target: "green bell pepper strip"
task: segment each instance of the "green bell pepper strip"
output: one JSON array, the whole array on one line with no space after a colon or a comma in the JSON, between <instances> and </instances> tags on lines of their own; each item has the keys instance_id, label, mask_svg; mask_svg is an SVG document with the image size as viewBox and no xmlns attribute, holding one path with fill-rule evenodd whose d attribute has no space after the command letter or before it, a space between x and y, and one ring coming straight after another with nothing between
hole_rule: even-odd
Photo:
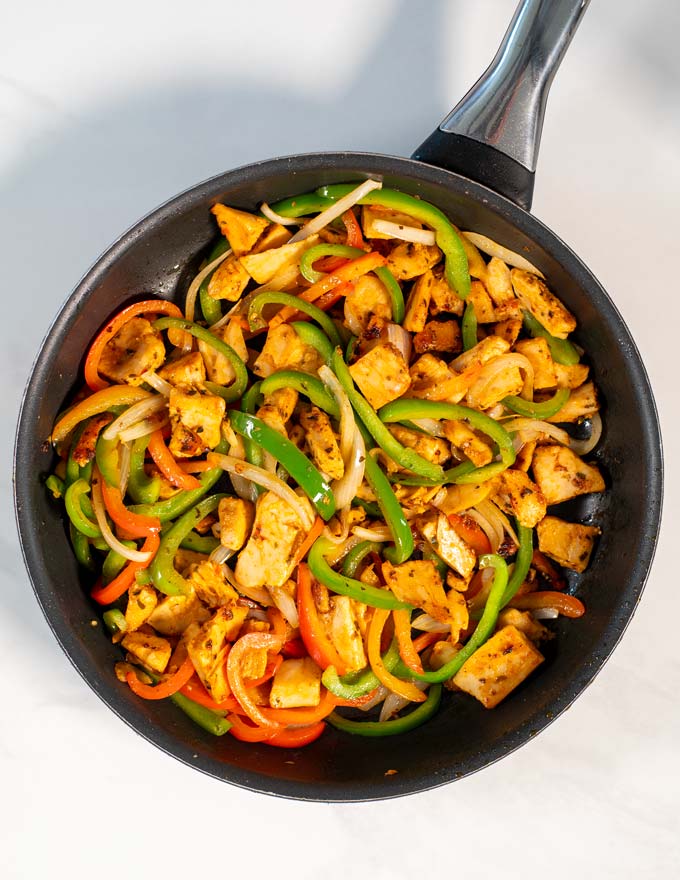
<instances>
[{"instance_id":1,"label":"green bell pepper strip","mask_svg":"<svg viewBox=\"0 0 680 880\"><path fill-rule=\"evenodd\" d=\"M308 345L316 349L323 359L326 364L330 366L333 354L333 347L330 341L324 332L318 327L307 322L292 322L290 325L304 344Z\"/></svg>"},{"instance_id":2,"label":"green bell pepper strip","mask_svg":"<svg viewBox=\"0 0 680 880\"><path fill-rule=\"evenodd\" d=\"M222 316L222 310L220 301L211 298L208 292L209 283L216 270L213 270L202 282L199 288L199 300L203 317L209 326L218 322ZM213 248L209 254L207 260L208 265L230 248L229 242L225 238L221 238Z\"/></svg>"},{"instance_id":3,"label":"green bell pepper strip","mask_svg":"<svg viewBox=\"0 0 680 880\"><path fill-rule=\"evenodd\" d=\"M468 407L442 402L410 399L394 400L380 409L377 416L384 422L390 423L410 419L430 418L451 420L460 419L467 420L473 427L490 437L498 446L501 458L501 462L495 462L476 468L466 461L443 475L446 481L461 484L471 484L483 482L503 471L514 463L516 455L510 435L503 429L501 425L486 415ZM445 482L441 479L434 484Z\"/></svg>"},{"instance_id":4,"label":"green bell pepper strip","mask_svg":"<svg viewBox=\"0 0 680 880\"><path fill-rule=\"evenodd\" d=\"M334 204L334 200L320 196L316 193L312 192L282 200L270 206L271 210L280 215L287 218L295 218L322 212Z\"/></svg>"},{"instance_id":5,"label":"green bell pepper strip","mask_svg":"<svg viewBox=\"0 0 680 880\"><path fill-rule=\"evenodd\" d=\"M535 419L547 419L556 415L566 403L570 396L570 390L566 388L559 388L551 398L542 402L536 402L528 401L516 396L510 396L503 398L502 403L505 407L522 416Z\"/></svg>"},{"instance_id":6,"label":"green bell pepper strip","mask_svg":"<svg viewBox=\"0 0 680 880\"><path fill-rule=\"evenodd\" d=\"M466 253L459 237L451 223L443 212L429 203L395 190L384 188L370 192L360 200L357 204L379 205L413 217L434 230L437 244L444 254L445 260L445 274L448 284L462 299L466 299L470 291L471 284ZM320 187L316 193L336 201L356 188L354 184L339 184Z\"/></svg>"},{"instance_id":7,"label":"green bell pepper strip","mask_svg":"<svg viewBox=\"0 0 680 880\"><path fill-rule=\"evenodd\" d=\"M82 500L85 495L90 492L90 485L84 480L78 479L67 488L65 492L64 498L66 510L71 522L76 529L88 538L98 538L102 537L102 533L98 525L87 517L83 511L82 506Z\"/></svg>"},{"instance_id":8,"label":"green bell pepper strip","mask_svg":"<svg viewBox=\"0 0 680 880\"><path fill-rule=\"evenodd\" d=\"M462 341L464 351L468 351L478 343L477 330L477 321L476 314L473 302L467 302L461 323Z\"/></svg>"},{"instance_id":9,"label":"green bell pepper strip","mask_svg":"<svg viewBox=\"0 0 680 880\"><path fill-rule=\"evenodd\" d=\"M373 552L380 553L383 547L379 542L363 541L350 550L344 559L341 572L345 576L350 577L354 577L359 567L367 555Z\"/></svg>"},{"instance_id":10,"label":"green bell pepper strip","mask_svg":"<svg viewBox=\"0 0 680 880\"><path fill-rule=\"evenodd\" d=\"M339 420L340 414L339 407L334 397L329 393L321 380L307 373L293 370L281 370L271 375L261 382L261 391L263 395L268 395L282 388L292 388L307 397L314 404L334 418Z\"/></svg>"},{"instance_id":11,"label":"green bell pepper strip","mask_svg":"<svg viewBox=\"0 0 680 880\"><path fill-rule=\"evenodd\" d=\"M334 666L328 666L322 676L322 682L328 691L341 699L348 700L355 700L368 694L380 685L380 681L369 667L359 671L350 673L340 678ZM389 672L393 671L399 663L400 657L397 644L393 641L389 649L382 657L384 665Z\"/></svg>"},{"instance_id":12,"label":"green bell pepper strip","mask_svg":"<svg viewBox=\"0 0 680 880\"><path fill-rule=\"evenodd\" d=\"M206 329L192 322L180 318L164 317L155 321L153 327L158 330L177 329L184 330L213 348L228 360L235 374L235 381L226 388L211 382L205 382L206 388L212 392L219 395L227 402L232 402L240 399L248 384L248 373L246 365L233 348Z\"/></svg>"},{"instance_id":13,"label":"green bell pepper strip","mask_svg":"<svg viewBox=\"0 0 680 880\"><path fill-rule=\"evenodd\" d=\"M245 392L241 401L241 411L249 414L254 415L257 408L261 405L263 396L261 389L262 382L256 382ZM264 452L261 446L244 436L244 447L246 459L249 463L262 468L264 464ZM263 487L257 485L256 490L259 496L263 490Z\"/></svg>"},{"instance_id":14,"label":"green bell pepper strip","mask_svg":"<svg viewBox=\"0 0 680 880\"><path fill-rule=\"evenodd\" d=\"M495 627L498 616L503 606L503 601L508 585L508 569L505 560L497 554L489 554L479 557L479 568L491 567L495 569L493 583L480 620L471 637L462 649L447 663L438 670L417 673L400 663L395 674L433 683L440 683L452 678L472 655L491 635Z\"/></svg>"},{"instance_id":15,"label":"green bell pepper strip","mask_svg":"<svg viewBox=\"0 0 680 880\"><path fill-rule=\"evenodd\" d=\"M222 736L233 726L221 713L206 708L177 692L168 698L192 720L199 726L208 732L216 736ZM147 670L143 670L155 685L160 681L159 676Z\"/></svg>"},{"instance_id":16,"label":"green bell pepper strip","mask_svg":"<svg viewBox=\"0 0 680 880\"><path fill-rule=\"evenodd\" d=\"M344 361L340 350L336 348L332 360L332 368L356 412L366 428L377 444L387 455L404 468L420 476L426 477L439 483L443 477L443 469L438 465L433 464L419 455L415 451L404 446L391 434L377 413L364 397L357 391L348 368Z\"/></svg>"},{"instance_id":17,"label":"green bell pepper strip","mask_svg":"<svg viewBox=\"0 0 680 880\"><path fill-rule=\"evenodd\" d=\"M345 361L349 364L353 360L356 347L359 341L359 337L352 335L347 345L345 351Z\"/></svg>"},{"instance_id":18,"label":"green bell pepper strip","mask_svg":"<svg viewBox=\"0 0 680 880\"><path fill-rule=\"evenodd\" d=\"M97 466L107 484L112 487L118 488L119 484L119 442L117 438L106 440L101 433L95 446L95 458Z\"/></svg>"},{"instance_id":19,"label":"green bell pepper strip","mask_svg":"<svg viewBox=\"0 0 680 880\"><path fill-rule=\"evenodd\" d=\"M382 516L381 510L376 502L369 502L356 497L352 501L352 506L356 507L360 507L370 516L374 518L378 518Z\"/></svg>"},{"instance_id":20,"label":"green bell pepper strip","mask_svg":"<svg viewBox=\"0 0 680 880\"><path fill-rule=\"evenodd\" d=\"M127 631L127 623L124 615L120 609L116 608L112 608L103 612L103 621L108 630L114 635Z\"/></svg>"},{"instance_id":21,"label":"green bell pepper strip","mask_svg":"<svg viewBox=\"0 0 680 880\"><path fill-rule=\"evenodd\" d=\"M204 554L211 554L220 544L219 540L211 535L207 535L203 536L192 530L180 543L180 548Z\"/></svg>"},{"instance_id":22,"label":"green bell pepper strip","mask_svg":"<svg viewBox=\"0 0 680 880\"><path fill-rule=\"evenodd\" d=\"M152 582L159 591L170 596L184 595L187 590L187 580L176 571L174 564L174 557L181 543L200 520L217 508L221 499L228 497L224 493L213 495L204 499L177 520L166 534L162 536L160 546L149 568Z\"/></svg>"},{"instance_id":23,"label":"green bell pepper strip","mask_svg":"<svg viewBox=\"0 0 680 880\"><path fill-rule=\"evenodd\" d=\"M138 585L142 586L147 585L152 583L151 576L148 569L143 569L135 572L135 580Z\"/></svg>"},{"instance_id":24,"label":"green bell pepper strip","mask_svg":"<svg viewBox=\"0 0 680 880\"><path fill-rule=\"evenodd\" d=\"M313 263L320 258L327 256L338 256L353 259L363 256L366 252L361 249L339 244L330 244L322 243L311 248L304 253L300 260L300 272L306 279L312 283L319 281L326 274L313 269ZM396 323L401 324L405 315L405 302L401 288L391 272L387 267L380 267L373 272L385 287L389 296L392 310L392 320Z\"/></svg>"},{"instance_id":25,"label":"green bell pepper strip","mask_svg":"<svg viewBox=\"0 0 680 880\"><path fill-rule=\"evenodd\" d=\"M275 291L263 291L251 300L248 311L248 321L252 331L265 328L268 324L262 317L261 313L264 306L270 304L278 304L293 308L306 314L319 325L334 346L341 346L341 340L337 328L331 319L323 310L293 294Z\"/></svg>"},{"instance_id":26,"label":"green bell pepper strip","mask_svg":"<svg viewBox=\"0 0 680 880\"><path fill-rule=\"evenodd\" d=\"M161 486L161 479L158 475L148 476L144 469L145 454L150 438L150 434L136 439L131 445L130 460L130 468L127 487L127 492L135 503L146 504L153 504L158 500Z\"/></svg>"},{"instance_id":27,"label":"green bell pepper strip","mask_svg":"<svg viewBox=\"0 0 680 880\"><path fill-rule=\"evenodd\" d=\"M515 523L520 545L515 560L513 570L504 593L501 599L501 608L505 606L515 595L528 574L531 564L533 556L533 530L521 524L516 519Z\"/></svg>"},{"instance_id":28,"label":"green bell pepper strip","mask_svg":"<svg viewBox=\"0 0 680 880\"><path fill-rule=\"evenodd\" d=\"M308 557L308 565L313 576L332 591L341 595L345 595L369 606L387 609L410 609L412 606L397 599L391 591L364 584L360 581L346 576L333 570L328 563L325 557L336 548L327 538L318 538L310 549Z\"/></svg>"},{"instance_id":29,"label":"green bell pepper strip","mask_svg":"<svg viewBox=\"0 0 680 880\"><path fill-rule=\"evenodd\" d=\"M440 704L443 687L439 684L434 684L430 689L426 700L406 715L382 722L378 721L357 721L346 719L334 711L326 719L331 725L342 731L350 734L368 737L377 737L392 736L405 733L412 730L428 721L436 712Z\"/></svg>"},{"instance_id":30,"label":"green bell pepper strip","mask_svg":"<svg viewBox=\"0 0 680 880\"><path fill-rule=\"evenodd\" d=\"M114 550L109 550L102 564L102 582L104 586L111 582L120 572L128 562L129 560ZM133 541L126 540L121 542L129 549L137 549L137 545Z\"/></svg>"},{"instance_id":31,"label":"green bell pepper strip","mask_svg":"<svg viewBox=\"0 0 680 880\"><path fill-rule=\"evenodd\" d=\"M318 470L302 452L289 440L267 425L263 421L252 415L232 410L229 414L230 424L235 431L255 442L282 464L290 475L305 492L322 518L327 521L332 517L336 509L334 496L331 487Z\"/></svg>"},{"instance_id":32,"label":"green bell pepper strip","mask_svg":"<svg viewBox=\"0 0 680 880\"><path fill-rule=\"evenodd\" d=\"M91 547L87 537L71 523L69 524L70 536L74 551L74 554L79 565L93 572L96 567L92 554Z\"/></svg>"},{"instance_id":33,"label":"green bell pepper strip","mask_svg":"<svg viewBox=\"0 0 680 880\"><path fill-rule=\"evenodd\" d=\"M59 478L56 474L52 474L46 479L45 484L46 489L51 493L54 499L58 499L63 497L65 489L64 481Z\"/></svg>"},{"instance_id":34,"label":"green bell pepper strip","mask_svg":"<svg viewBox=\"0 0 680 880\"><path fill-rule=\"evenodd\" d=\"M574 365L579 363L580 358L576 349L570 341L565 339L561 339L554 336L537 320L531 312L523 309L523 321L525 327L532 337L540 337L545 339L548 345L554 361L563 365Z\"/></svg>"},{"instance_id":35,"label":"green bell pepper strip","mask_svg":"<svg viewBox=\"0 0 680 880\"><path fill-rule=\"evenodd\" d=\"M388 526L394 545L384 551L385 557L394 564L399 564L409 559L414 550L414 540L411 528L405 516L402 508L387 477L368 449L365 461L365 478L376 497L382 516Z\"/></svg>"}]
</instances>

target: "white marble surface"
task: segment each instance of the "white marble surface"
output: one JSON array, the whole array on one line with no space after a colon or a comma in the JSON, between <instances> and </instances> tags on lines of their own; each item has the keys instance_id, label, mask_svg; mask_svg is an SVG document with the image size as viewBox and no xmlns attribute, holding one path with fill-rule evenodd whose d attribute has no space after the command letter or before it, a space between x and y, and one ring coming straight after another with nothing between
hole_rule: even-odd
<instances>
[{"instance_id":1,"label":"white marble surface","mask_svg":"<svg viewBox=\"0 0 680 880\"><path fill-rule=\"evenodd\" d=\"M534 210L588 262L615 300L638 341L655 389L666 440L667 497L660 548L644 599L616 655L569 712L527 747L478 775L434 792L380 805L330 806L283 802L226 787L172 761L131 732L86 688L59 649L33 598L15 538L9 467L4 470L0 540L0 614L4 667L0 722L0 847L3 878L37 878L57 869L57 876L80 877L238 875L256 877L401 878L436 869L454 877L669 877L678 875L680 680L676 629L680 611L676 565L678 510L677 278L680 123L679 7L669 0L599 0L589 10L554 85L546 119ZM55 312L88 265L117 234L158 202L204 177L254 159L299 151L347 148L408 154L474 80L493 53L514 7L514 0L459 0L455 2L344 2L331 7L316 3L136 2L121 0L107 7L78 0L3 5L0 15L0 240L5 311L0 348L3 412L2 457L10 461L15 412L34 353ZM153 818L163 816L170 835L155 835Z\"/></svg>"}]
</instances>

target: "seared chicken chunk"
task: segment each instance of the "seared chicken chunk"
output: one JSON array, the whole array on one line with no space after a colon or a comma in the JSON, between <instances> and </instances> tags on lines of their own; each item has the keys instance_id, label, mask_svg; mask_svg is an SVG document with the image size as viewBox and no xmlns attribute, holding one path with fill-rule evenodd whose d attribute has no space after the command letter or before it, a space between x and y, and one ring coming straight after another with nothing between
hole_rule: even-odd
<instances>
[{"instance_id":1,"label":"seared chicken chunk","mask_svg":"<svg viewBox=\"0 0 680 880\"><path fill-rule=\"evenodd\" d=\"M477 435L463 420L444 420L442 424L445 436L454 448L468 458L477 468L492 462L493 452L491 446Z\"/></svg>"},{"instance_id":2,"label":"seared chicken chunk","mask_svg":"<svg viewBox=\"0 0 680 880\"><path fill-rule=\"evenodd\" d=\"M427 321L431 292L434 280L431 270L419 277L412 287L406 303L406 312L402 325L405 330L416 333L423 330Z\"/></svg>"},{"instance_id":3,"label":"seared chicken chunk","mask_svg":"<svg viewBox=\"0 0 680 880\"><path fill-rule=\"evenodd\" d=\"M390 342L380 342L348 368L354 381L372 406L377 409L401 396L409 387L411 381L407 364L401 352Z\"/></svg>"},{"instance_id":4,"label":"seared chicken chunk","mask_svg":"<svg viewBox=\"0 0 680 880\"><path fill-rule=\"evenodd\" d=\"M304 539L305 529L294 510L270 490L260 496L257 502L255 520L248 542L240 553L235 572L237 580L245 586L250 587L269 585L281 586L289 579L295 564L295 553Z\"/></svg>"},{"instance_id":5,"label":"seared chicken chunk","mask_svg":"<svg viewBox=\"0 0 680 880\"><path fill-rule=\"evenodd\" d=\"M191 352L177 359L169 361L158 373L160 377L175 387L182 386L201 386L206 378L206 372L204 362L199 352Z\"/></svg>"},{"instance_id":6,"label":"seared chicken chunk","mask_svg":"<svg viewBox=\"0 0 680 880\"><path fill-rule=\"evenodd\" d=\"M414 450L422 457L435 464L444 464L450 457L450 450L448 444L445 440L412 430L399 425L394 424L389 426L390 433L403 445Z\"/></svg>"},{"instance_id":7,"label":"seared chicken chunk","mask_svg":"<svg viewBox=\"0 0 680 880\"><path fill-rule=\"evenodd\" d=\"M233 382L236 374L232 365L225 355L219 352L212 346L199 339L198 347L204 361L209 380L218 384L227 386ZM216 337L229 345L244 362L248 362L248 351L246 346L242 328L237 318L229 321L221 327L213 331Z\"/></svg>"},{"instance_id":8,"label":"seared chicken chunk","mask_svg":"<svg viewBox=\"0 0 680 880\"><path fill-rule=\"evenodd\" d=\"M434 516L425 517L418 521L418 527L421 533L444 562L465 578L469 577L477 563L477 554L458 533L450 523L447 516L442 513L438 513L435 520Z\"/></svg>"},{"instance_id":9,"label":"seared chicken chunk","mask_svg":"<svg viewBox=\"0 0 680 880\"><path fill-rule=\"evenodd\" d=\"M189 573L188 580L199 598L205 605L212 608L233 603L238 599L238 594L225 578L220 565L214 562L207 560L194 567Z\"/></svg>"},{"instance_id":10,"label":"seared chicken chunk","mask_svg":"<svg viewBox=\"0 0 680 880\"><path fill-rule=\"evenodd\" d=\"M130 587L128 591L128 599L125 614L125 618L127 626L127 632L131 632L136 630L149 620L158 602L158 598L155 589L150 585L141 585L134 582Z\"/></svg>"},{"instance_id":11,"label":"seared chicken chunk","mask_svg":"<svg viewBox=\"0 0 680 880\"><path fill-rule=\"evenodd\" d=\"M322 616L331 641L342 659L347 665L349 671L359 670L368 665L360 625L360 616L365 613L366 607L346 596L338 595L329 599L329 611Z\"/></svg>"},{"instance_id":12,"label":"seared chicken chunk","mask_svg":"<svg viewBox=\"0 0 680 880\"><path fill-rule=\"evenodd\" d=\"M264 231L270 224L268 220L249 213L229 207L219 203L213 206L211 210L217 220L221 232L227 239L231 248L237 257L250 251L258 240Z\"/></svg>"},{"instance_id":13,"label":"seared chicken chunk","mask_svg":"<svg viewBox=\"0 0 680 880\"><path fill-rule=\"evenodd\" d=\"M466 302L474 304L475 314L478 323L493 323L496 319L496 315L493 303L483 284L479 281L472 281L471 288Z\"/></svg>"},{"instance_id":14,"label":"seared chicken chunk","mask_svg":"<svg viewBox=\"0 0 680 880\"><path fill-rule=\"evenodd\" d=\"M457 373L449 368L444 361L429 353L421 356L411 367L410 372L411 384L408 396L431 400L445 400L455 403L461 400L476 377L478 370L475 366L468 371Z\"/></svg>"},{"instance_id":15,"label":"seared chicken chunk","mask_svg":"<svg viewBox=\"0 0 680 880\"><path fill-rule=\"evenodd\" d=\"M212 299L236 302L241 296L251 279L248 273L236 255L232 254L219 264L212 274L208 283L208 294Z\"/></svg>"},{"instance_id":16,"label":"seared chicken chunk","mask_svg":"<svg viewBox=\"0 0 680 880\"><path fill-rule=\"evenodd\" d=\"M165 360L165 348L160 332L154 329L149 321L144 318L134 317L127 321L114 337L108 341L102 353L98 367L99 373L112 381L132 385L142 385L141 376L148 371L154 372Z\"/></svg>"},{"instance_id":17,"label":"seared chicken chunk","mask_svg":"<svg viewBox=\"0 0 680 880\"><path fill-rule=\"evenodd\" d=\"M468 390L467 395L468 404L474 408L485 410L491 408L506 397L520 394L524 386L524 380L518 367L514 363L499 371L496 364L492 362L482 368L479 374Z\"/></svg>"},{"instance_id":18,"label":"seared chicken chunk","mask_svg":"<svg viewBox=\"0 0 680 880\"><path fill-rule=\"evenodd\" d=\"M555 365L547 341L541 337L518 341L515 345L515 351L525 356L529 360L534 371L534 389L539 390L549 388L554 388L557 383Z\"/></svg>"},{"instance_id":19,"label":"seared chicken chunk","mask_svg":"<svg viewBox=\"0 0 680 880\"><path fill-rule=\"evenodd\" d=\"M219 532L220 542L223 546L236 551L240 550L250 533L255 513L255 508L252 502L237 497L227 497L220 500L218 509L219 517Z\"/></svg>"},{"instance_id":20,"label":"seared chicken chunk","mask_svg":"<svg viewBox=\"0 0 680 880\"><path fill-rule=\"evenodd\" d=\"M461 351L462 344L460 327L456 321L428 321L422 331L415 335L413 341L413 347L418 354L434 351L456 353Z\"/></svg>"},{"instance_id":21,"label":"seared chicken chunk","mask_svg":"<svg viewBox=\"0 0 680 880\"><path fill-rule=\"evenodd\" d=\"M141 662L145 666L157 673L163 673L170 659L172 649L169 641L153 634L135 631L126 634L122 640L122 647Z\"/></svg>"},{"instance_id":22,"label":"seared chicken chunk","mask_svg":"<svg viewBox=\"0 0 680 880\"><path fill-rule=\"evenodd\" d=\"M306 432L306 440L312 457L318 468L334 480L341 479L345 472L344 464L336 436L333 430L329 416L313 404L300 408L300 423Z\"/></svg>"},{"instance_id":23,"label":"seared chicken chunk","mask_svg":"<svg viewBox=\"0 0 680 880\"><path fill-rule=\"evenodd\" d=\"M553 634L537 620L533 616L529 611L524 611L514 608L504 608L499 614L497 622L497 630L503 629L505 626L512 625L535 643L553 638Z\"/></svg>"},{"instance_id":24,"label":"seared chicken chunk","mask_svg":"<svg viewBox=\"0 0 680 880\"><path fill-rule=\"evenodd\" d=\"M536 448L532 463L535 480L544 496L548 505L557 504L579 495L603 491L606 485L597 466L587 464L569 448L559 445L543 445Z\"/></svg>"},{"instance_id":25,"label":"seared chicken chunk","mask_svg":"<svg viewBox=\"0 0 680 880\"><path fill-rule=\"evenodd\" d=\"M221 424L225 413L226 405L223 398L193 387L182 390L175 388L171 391L169 399L169 408L172 431L169 448L174 457L189 458L201 454L217 446L221 438Z\"/></svg>"},{"instance_id":26,"label":"seared chicken chunk","mask_svg":"<svg viewBox=\"0 0 680 880\"><path fill-rule=\"evenodd\" d=\"M444 622L449 622L450 611L440 575L432 561L428 560L414 560L397 565L393 565L387 561L382 562L382 573L387 585L399 600L411 604L415 607L421 608L437 620Z\"/></svg>"},{"instance_id":27,"label":"seared chicken chunk","mask_svg":"<svg viewBox=\"0 0 680 880\"><path fill-rule=\"evenodd\" d=\"M518 303L512 286L510 270L506 263L498 258L494 257L488 261L486 276L484 281L486 289L495 306L499 306L506 303Z\"/></svg>"},{"instance_id":28,"label":"seared chicken chunk","mask_svg":"<svg viewBox=\"0 0 680 880\"><path fill-rule=\"evenodd\" d=\"M556 561L561 565L577 572L583 572L588 565L596 537L601 533L598 527L567 522L554 516L546 516L544 520L538 524L537 531L540 551Z\"/></svg>"},{"instance_id":29,"label":"seared chicken chunk","mask_svg":"<svg viewBox=\"0 0 680 880\"><path fill-rule=\"evenodd\" d=\"M555 363L554 366L556 377L556 383L559 388L577 389L585 383L588 377L589 367L584 364L564 365Z\"/></svg>"},{"instance_id":30,"label":"seared chicken chunk","mask_svg":"<svg viewBox=\"0 0 680 880\"><path fill-rule=\"evenodd\" d=\"M501 338L511 346L515 343L522 328L522 318L508 318L510 319L500 321L494 325L492 329L494 335ZM497 320L499 310L497 307L496 314Z\"/></svg>"},{"instance_id":31,"label":"seared chicken chunk","mask_svg":"<svg viewBox=\"0 0 680 880\"><path fill-rule=\"evenodd\" d=\"M476 345L457 357L454 361L451 362L451 367L460 372L474 365L483 365L487 363L491 360L505 353L509 350L510 346L504 339L496 336L487 336Z\"/></svg>"},{"instance_id":32,"label":"seared chicken chunk","mask_svg":"<svg viewBox=\"0 0 680 880\"><path fill-rule=\"evenodd\" d=\"M321 670L311 657L287 659L282 662L274 676L269 701L271 707L282 709L301 707L313 707L319 704L321 697Z\"/></svg>"},{"instance_id":33,"label":"seared chicken chunk","mask_svg":"<svg viewBox=\"0 0 680 880\"><path fill-rule=\"evenodd\" d=\"M588 382L572 391L569 398L560 411L556 415L546 420L552 423L570 423L575 422L592 415L599 410L599 405L596 388L592 382Z\"/></svg>"},{"instance_id":34,"label":"seared chicken chunk","mask_svg":"<svg viewBox=\"0 0 680 880\"><path fill-rule=\"evenodd\" d=\"M266 250L261 253L252 253L240 258L241 264L252 278L259 284L266 284L283 271L297 264L303 253L319 242L319 235L311 235L307 238L298 242L285 244L279 247Z\"/></svg>"},{"instance_id":35,"label":"seared chicken chunk","mask_svg":"<svg viewBox=\"0 0 680 880\"><path fill-rule=\"evenodd\" d=\"M187 649L197 674L206 689L215 701L223 702L231 693L227 678L226 663L231 640L235 639L247 613L247 608L230 604L219 608L212 617L204 623L198 632L187 644Z\"/></svg>"},{"instance_id":36,"label":"seared chicken chunk","mask_svg":"<svg viewBox=\"0 0 680 880\"><path fill-rule=\"evenodd\" d=\"M264 404L275 407L284 423L288 422L292 416L299 399L299 394L294 388L281 388L264 397Z\"/></svg>"},{"instance_id":37,"label":"seared chicken chunk","mask_svg":"<svg viewBox=\"0 0 680 880\"><path fill-rule=\"evenodd\" d=\"M387 266L397 280L408 280L418 277L438 263L442 255L441 250L435 245L425 245L408 242L403 242L395 247L387 258Z\"/></svg>"},{"instance_id":38,"label":"seared chicken chunk","mask_svg":"<svg viewBox=\"0 0 680 880\"><path fill-rule=\"evenodd\" d=\"M528 476L523 470L509 469L500 474L494 481L493 490L495 494L494 500L504 512L514 515L522 525L528 528L533 528L542 520L546 512L546 499L539 488Z\"/></svg>"},{"instance_id":39,"label":"seared chicken chunk","mask_svg":"<svg viewBox=\"0 0 680 880\"><path fill-rule=\"evenodd\" d=\"M188 592L183 595L163 597L158 603L149 617L148 622L156 631L164 635L172 636L181 634L193 624L200 624L209 618L210 614L200 601L194 589L189 585ZM180 567L175 563L179 571Z\"/></svg>"},{"instance_id":40,"label":"seared chicken chunk","mask_svg":"<svg viewBox=\"0 0 680 880\"><path fill-rule=\"evenodd\" d=\"M264 379L276 371L288 369L301 371L315 374L322 362L321 357L314 347L304 344L293 328L286 324L281 324L268 331L265 344L253 367L253 371Z\"/></svg>"},{"instance_id":41,"label":"seared chicken chunk","mask_svg":"<svg viewBox=\"0 0 680 880\"><path fill-rule=\"evenodd\" d=\"M368 274L360 277L352 286L345 297L344 308L345 321L352 330L366 330L369 320L374 316L390 321L392 314L391 301L387 290L382 282L376 276Z\"/></svg>"},{"instance_id":42,"label":"seared chicken chunk","mask_svg":"<svg viewBox=\"0 0 680 880\"><path fill-rule=\"evenodd\" d=\"M433 315L437 315L441 313L448 313L460 316L463 314L465 303L450 286L447 281L443 271L438 269L433 272L432 283L430 289L430 310Z\"/></svg>"},{"instance_id":43,"label":"seared chicken chunk","mask_svg":"<svg viewBox=\"0 0 680 880\"><path fill-rule=\"evenodd\" d=\"M511 278L514 290L523 307L533 314L548 332L559 338L564 338L576 328L576 322L574 317L551 292L545 283L537 276L523 270L515 268L511 270Z\"/></svg>"}]
</instances>

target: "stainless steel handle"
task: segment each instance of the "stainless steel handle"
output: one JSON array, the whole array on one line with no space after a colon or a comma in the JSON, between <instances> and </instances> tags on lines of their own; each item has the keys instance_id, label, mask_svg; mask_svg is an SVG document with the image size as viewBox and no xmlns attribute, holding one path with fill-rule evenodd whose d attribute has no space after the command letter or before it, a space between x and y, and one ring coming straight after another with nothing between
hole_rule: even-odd
<instances>
[{"instance_id":1,"label":"stainless steel handle","mask_svg":"<svg viewBox=\"0 0 680 880\"><path fill-rule=\"evenodd\" d=\"M490 146L514 160L531 172L535 172L547 97L552 80L581 20L590 0L521 0L495 57L483 75L439 126L440 131L461 136Z\"/></svg>"}]
</instances>

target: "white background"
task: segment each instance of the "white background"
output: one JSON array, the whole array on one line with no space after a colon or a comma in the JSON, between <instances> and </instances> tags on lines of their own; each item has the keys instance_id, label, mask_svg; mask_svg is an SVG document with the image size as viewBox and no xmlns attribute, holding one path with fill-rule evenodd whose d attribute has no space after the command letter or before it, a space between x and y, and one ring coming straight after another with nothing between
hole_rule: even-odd
<instances>
[{"instance_id":1,"label":"white background","mask_svg":"<svg viewBox=\"0 0 680 880\"><path fill-rule=\"evenodd\" d=\"M0 719L0 875L8 878L185 876L400 878L435 872L454 877L672 877L678 873L679 788L678 533L678 228L680 121L679 5L671 0L599 0L590 7L553 87L545 127L533 210L583 257L613 296L640 346L660 407L666 443L667 496L660 548L644 600L613 659L574 707L535 741L490 769L441 790L397 801L355 806L297 804L254 795L203 777L160 753L127 728L88 690L62 654L38 610L20 559L11 509L9 465L4 471L0 539L0 627L3 667ZM4 4L0 19L0 237L4 317L0 331L4 460L9 464L15 413L33 356L55 312L89 264L120 232L162 200L201 179L256 158L321 149L361 149L408 155L472 83L491 58L514 8L514 0L286 2L89 2Z\"/></svg>"}]
</instances>

